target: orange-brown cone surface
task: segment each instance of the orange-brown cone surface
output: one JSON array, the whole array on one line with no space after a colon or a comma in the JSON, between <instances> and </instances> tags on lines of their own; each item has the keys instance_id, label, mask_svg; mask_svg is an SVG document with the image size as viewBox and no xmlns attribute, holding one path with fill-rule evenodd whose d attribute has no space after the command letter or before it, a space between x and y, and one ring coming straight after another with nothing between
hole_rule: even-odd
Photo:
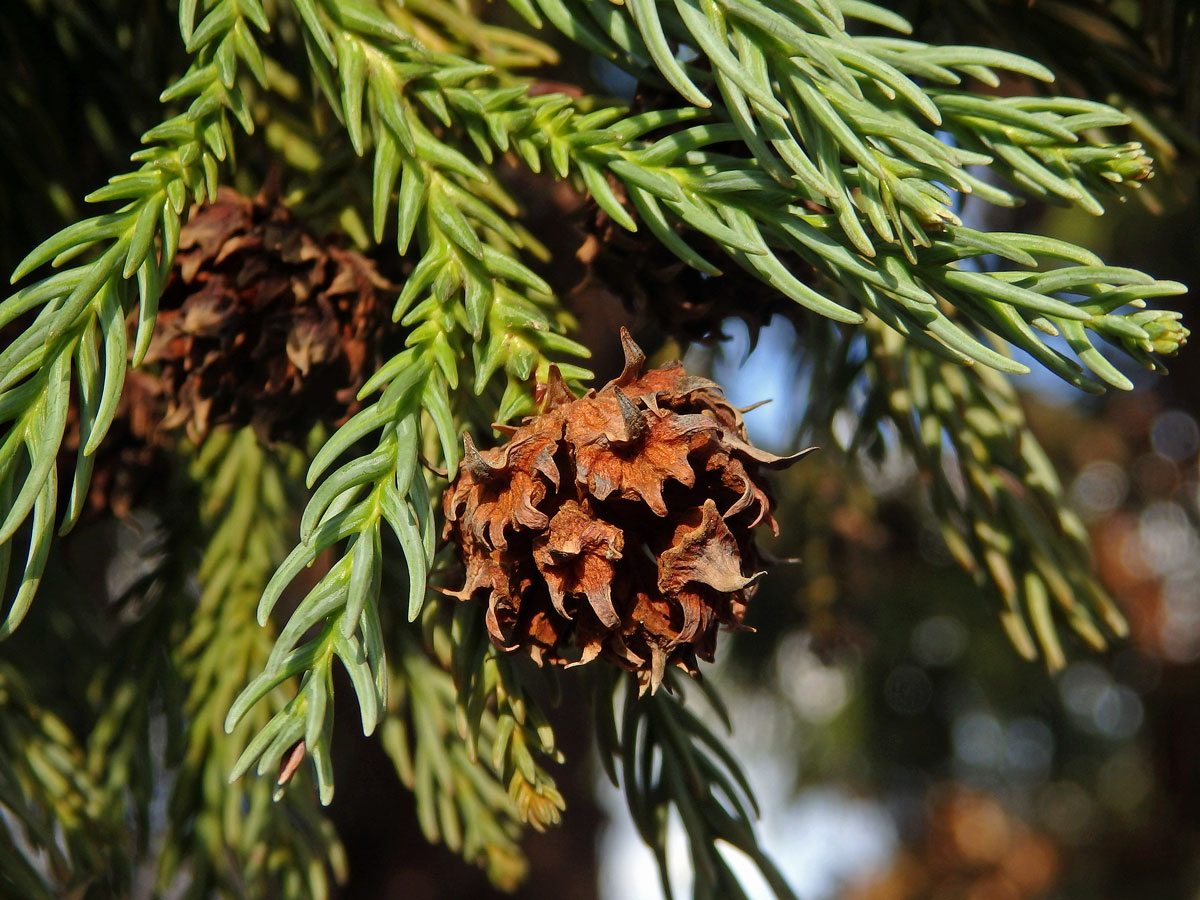
<instances>
[{"instance_id":1,"label":"orange-brown cone surface","mask_svg":"<svg viewBox=\"0 0 1200 900\"><path fill-rule=\"evenodd\" d=\"M525 649L540 663L579 664L600 656L637 673L644 688L657 689L667 664L695 673L696 659L712 660L718 626L739 627L759 572L752 530L763 522L776 531L762 469L788 465L803 454L778 458L749 445L740 412L729 404L716 383L686 374L679 362L646 371L644 354L622 329L626 365L619 378L577 399L554 370L541 390L541 412L514 429L505 445L480 452L466 436L464 463L445 495L445 537L459 546L466 568L465 583L453 596L486 600L486 623L493 642L507 650Z\"/></svg>"}]
</instances>

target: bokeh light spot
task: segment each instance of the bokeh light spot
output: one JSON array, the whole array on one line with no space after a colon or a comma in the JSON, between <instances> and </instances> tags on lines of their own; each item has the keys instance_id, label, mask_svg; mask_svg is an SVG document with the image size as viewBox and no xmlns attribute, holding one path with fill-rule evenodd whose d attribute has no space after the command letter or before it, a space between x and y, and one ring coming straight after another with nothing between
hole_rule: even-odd
<instances>
[{"instance_id":1,"label":"bokeh light spot","mask_svg":"<svg viewBox=\"0 0 1200 900\"><path fill-rule=\"evenodd\" d=\"M1004 729L995 716L984 712L975 712L962 716L953 725L953 744L956 757L965 764L974 768L987 769L995 768L1004 758Z\"/></svg>"},{"instance_id":2,"label":"bokeh light spot","mask_svg":"<svg viewBox=\"0 0 1200 900\"><path fill-rule=\"evenodd\" d=\"M911 641L911 649L918 662L926 666L948 666L960 658L967 648L969 640L968 630L961 620L953 616L939 615L925 619L913 631Z\"/></svg>"},{"instance_id":3,"label":"bokeh light spot","mask_svg":"<svg viewBox=\"0 0 1200 900\"><path fill-rule=\"evenodd\" d=\"M1158 416L1154 421L1151 432L1151 442L1155 451L1164 457L1176 462L1181 462L1195 456L1200 445L1200 428L1192 415L1180 410L1170 410Z\"/></svg>"},{"instance_id":4,"label":"bokeh light spot","mask_svg":"<svg viewBox=\"0 0 1200 900\"><path fill-rule=\"evenodd\" d=\"M1069 493L1072 504L1085 519L1094 520L1109 514L1122 503L1128 492L1128 479L1124 470L1112 461L1096 461L1085 466L1072 482Z\"/></svg>"}]
</instances>

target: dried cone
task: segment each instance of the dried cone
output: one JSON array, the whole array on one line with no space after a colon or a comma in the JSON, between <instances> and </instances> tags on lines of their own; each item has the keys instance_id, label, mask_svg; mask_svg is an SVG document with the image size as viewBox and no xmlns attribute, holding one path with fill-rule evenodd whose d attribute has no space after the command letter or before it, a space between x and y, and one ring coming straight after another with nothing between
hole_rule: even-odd
<instances>
[{"instance_id":1,"label":"dried cone","mask_svg":"<svg viewBox=\"0 0 1200 900\"><path fill-rule=\"evenodd\" d=\"M580 664L600 656L637 673L643 688L657 689L668 663L695 674L697 658L712 660L718 626L740 627L760 562L753 538L754 528L763 523L778 532L761 470L785 466L804 454L780 458L749 445L740 412L729 404L716 383L686 374L678 362L646 372L644 354L623 328L624 371L599 391L577 399L554 369L541 391L541 412L509 431L506 445L479 452L467 436L464 464L445 494L446 537L460 548L466 567L465 583L454 597L487 599L487 630L499 648L528 651L538 663Z\"/></svg>"},{"instance_id":2,"label":"dried cone","mask_svg":"<svg viewBox=\"0 0 1200 900\"><path fill-rule=\"evenodd\" d=\"M212 203L197 210L181 231L176 265L160 303L155 336L146 361L157 365L166 411L159 426L166 431L183 426L193 440L200 440L212 426L253 424L264 438L301 442L318 420L335 426L357 411L356 392L381 360L380 336L389 332L392 286L366 257L309 233L268 187L253 200L223 187Z\"/></svg>"},{"instance_id":3,"label":"dried cone","mask_svg":"<svg viewBox=\"0 0 1200 900\"><path fill-rule=\"evenodd\" d=\"M384 344L393 338L390 313L395 289L365 256L339 246L338 238L312 235L281 202L271 179L255 199L222 187L210 204L197 207L181 230L175 264L159 304L155 334L143 368L129 372L113 426L93 459L95 465L82 518L87 521L112 512L121 517L169 488L169 449L179 429L198 443L213 426L252 424L263 439L302 443L317 421L335 427L359 409L356 392L392 349ZM70 479L79 437L78 412L73 400L59 477Z\"/></svg>"}]
</instances>

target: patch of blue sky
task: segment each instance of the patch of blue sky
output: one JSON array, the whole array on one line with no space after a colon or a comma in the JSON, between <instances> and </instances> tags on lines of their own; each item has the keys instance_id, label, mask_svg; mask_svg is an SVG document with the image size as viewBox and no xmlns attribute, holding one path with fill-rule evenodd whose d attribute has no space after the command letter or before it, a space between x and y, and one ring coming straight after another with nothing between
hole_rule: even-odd
<instances>
[{"instance_id":1,"label":"patch of blue sky","mask_svg":"<svg viewBox=\"0 0 1200 900\"><path fill-rule=\"evenodd\" d=\"M733 406L745 407L767 400L772 401L746 415L746 427L752 442L773 452L788 451L795 438L804 413L804 399L808 394L811 376L798 353L797 335L791 323L776 315L760 332L757 344L752 350L748 327L741 319L729 319L721 327L731 337L716 348L713 360L713 378L722 385Z\"/></svg>"}]
</instances>

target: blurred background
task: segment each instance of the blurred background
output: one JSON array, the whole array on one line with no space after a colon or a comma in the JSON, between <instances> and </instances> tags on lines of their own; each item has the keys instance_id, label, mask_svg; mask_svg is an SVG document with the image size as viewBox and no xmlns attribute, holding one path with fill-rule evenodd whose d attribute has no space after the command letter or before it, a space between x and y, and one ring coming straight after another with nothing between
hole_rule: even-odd
<instances>
[{"instance_id":1,"label":"blurred background","mask_svg":"<svg viewBox=\"0 0 1200 900\"><path fill-rule=\"evenodd\" d=\"M805 420L813 386L805 325L769 311L750 326L740 318L723 323L725 338L687 349L687 364L721 381L736 404L774 401L746 416L753 441L780 453L816 443L824 449L774 479L783 536L768 547L783 560L762 583L747 620L757 632L725 637L719 666L708 671L735 714L732 742L763 807L763 840L804 900L1134 900L1198 900L1200 892L1200 350L1185 348L1166 379L1130 371L1136 390L1091 398L1037 374L1018 380L1025 411L1089 530L1097 571L1129 619L1131 635L1101 655L1068 640L1066 668L1056 674L1018 657L998 624L998 604L962 572L945 549L915 466L891 444L876 458L842 452L856 423L848 412L823 433ZM8 211L0 220L0 267L8 267L57 225L81 215L81 197L123 167L139 133L158 119L156 92L181 68L172 11L132 0L17 0L0 20L0 171ZM899 2L929 40L986 40L987 23L1002 19L1014 49L1061 61L1064 76L1093 91L1101 65L1103 92L1145 113L1138 125L1160 164L1154 183L1103 217L1033 206L986 219L986 227L1030 229L1088 246L1112 262L1200 286L1200 220L1196 192L1197 44L1172 30L1182 7L1195 37L1195 3ZM419 836L411 803L378 745L355 736L352 716L340 716L338 793L331 812L351 857L344 898L490 897L484 877ZM562 775L570 809L560 830L530 838L531 875L517 897L629 900L660 897L652 856L637 841L619 797L594 766L583 699L568 693L555 719L570 764ZM572 296L601 379L616 373L616 326L627 323L660 359L685 350L642 307L583 292ZM530 193L531 215L550 230L572 198ZM1046 23L1072 26L1080 53L1051 46L1062 36ZM1109 48L1124 66L1114 69L1094 47ZM963 217L981 223L986 211L966 207ZM680 858L678 888L688 889ZM1164 6L1172 15L1151 29Z\"/></svg>"}]
</instances>

